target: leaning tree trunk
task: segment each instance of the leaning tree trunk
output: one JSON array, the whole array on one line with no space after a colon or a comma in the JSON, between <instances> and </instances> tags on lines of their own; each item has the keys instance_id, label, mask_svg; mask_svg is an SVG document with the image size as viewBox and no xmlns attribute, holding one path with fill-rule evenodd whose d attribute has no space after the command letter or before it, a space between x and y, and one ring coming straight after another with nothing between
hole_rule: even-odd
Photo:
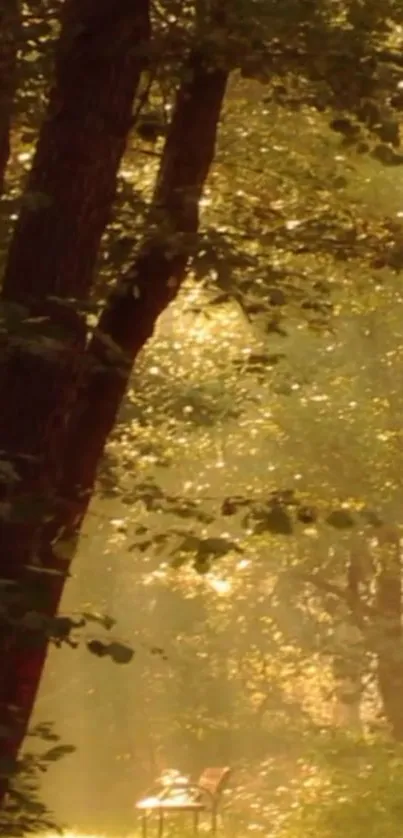
<instances>
[{"instance_id":1,"label":"leaning tree trunk","mask_svg":"<svg viewBox=\"0 0 403 838\"><path fill-rule=\"evenodd\" d=\"M0 725L4 734L0 740L0 756L15 758L28 721L43 662L43 643L34 632L35 622L31 612L55 614L66 576L64 563L53 550L50 567L41 567L38 538L41 527L53 511L68 416L73 404L86 343L86 326L79 309L90 293L99 246L115 194L117 173L130 125L133 101L146 59L146 46L149 35L149 0L66 0L56 59L55 82L9 254L2 294L2 313L7 327L1 336L0 357L0 502L0 579L8 582L7 614L0 637ZM5 774L0 768L0 801L6 787Z\"/></svg>"},{"instance_id":2,"label":"leaning tree trunk","mask_svg":"<svg viewBox=\"0 0 403 838\"><path fill-rule=\"evenodd\" d=\"M68 454L65 459L63 495L88 499L92 492L99 460L110 432L113 427L137 355L153 333L159 316L177 295L185 275L190 256L195 246L199 222L199 201L214 157L217 133L228 75L225 69L212 70L200 51L190 56L179 92L159 171L150 220L153 230L144 243L135 261L113 291L100 318L87 353L87 372L85 388L73 414L69 435Z\"/></svg>"},{"instance_id":3,"label":"leaning tree trunk","mask_svg":"<svg viewBox=\"0 0 403 838\"><path fill-rule=\"evenodd\" d=\"M68 440L63 459L63 467L58 486L59 506L58 512L43 530L38 549L38 560L43 571L61 566L57 556L72 557L80 527L86 512L93 488L99 461L125 392L134 360L154 329L158 316L176 295L183 279L198 227L198 204L214 155L217 131L228 74L225 69L212 69L210 58L206 64L202 52L191 53L181 87L178 92L169 135L166 142L153 203L155 230L144 244L133 266L119 283L107 304L86 355L86 367L79 396L68 430ZM9 656L7 687L2 700L20 707L24 728L34 701L46 655L46 642L38 643L34 654L21 648ZM63 586L62 578L49 577L51 608L55 607ZM9 753L14 756L18 741L14 739L9 741ZM68 572L68 562L64 562L64 573ZM161 223L166 234L161 237Z\"/></svg>"},{"instance_id":4,"label":"leaning tree trunk","mask_svg":"<svg viewBox=\"0 0 403 838\"><path fill-rule=\"evenodd\" d=\"M0 7L0 196L4 189L4 182L6 169L10 153L10 140L11 124L16 87L17 67L17 54L21 21L20 15L21 11L20 0L2 0Z\"/></svg>"}]
</instances>

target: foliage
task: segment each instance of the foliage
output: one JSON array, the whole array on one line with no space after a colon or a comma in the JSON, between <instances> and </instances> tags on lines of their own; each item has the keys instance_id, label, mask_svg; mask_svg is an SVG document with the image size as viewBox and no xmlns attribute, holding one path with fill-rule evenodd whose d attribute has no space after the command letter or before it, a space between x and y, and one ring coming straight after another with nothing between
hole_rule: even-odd
<instances>
[{"instance_id":1,"label":"foliage","mask_svg":"<svg viewBox=\"0 0 403 838\"><path fill-rule=\"evenodd\" d=\"M380 834L387 836L395 836L401 822L403 769L402 756L399 750L373 744L363 745L353 741L329 753L327 769L323 780L312 778L302 785L294 810L277 834L289 838L304 835L310 836L319 835L325 838L331 838L345 831L354 836L366 834L372 838Z\"/></svg>"},{"instance_id":2,"label":"foliage","mask_svg":"<svg viewBox=\"0 0 403 838\"><path fill-rule=\"evenodd\" d=\"M48 770L50 765L76 750L73 746L60 744L59 738L54 732L51 725L44 723L36 725L29 733L28 738L29 746L13 768L6 767L6 771L12 775L11 783L7 800L0 813L0 830L2 834L15 838L29 834L52 830L61 831L54 815L43 802L40 795L41 777ZM38 749L38 742L47 744L46 750ZM4 758L0 763L0 771L4 770Z\"/></svg>"}]
</instances>

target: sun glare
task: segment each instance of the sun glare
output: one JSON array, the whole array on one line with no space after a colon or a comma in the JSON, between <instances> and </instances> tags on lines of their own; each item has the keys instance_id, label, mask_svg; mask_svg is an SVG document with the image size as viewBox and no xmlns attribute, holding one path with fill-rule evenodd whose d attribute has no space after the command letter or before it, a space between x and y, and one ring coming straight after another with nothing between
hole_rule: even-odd
<instances>
[{"instance_id":1,"label":"sun glare","mask_svg":"<svg viewBox=\"0 0 403 838\"><path fill-rule=\"evenodd\" d=\"M232 588L231 584L229 580L222 579L215 577L209 577L209 585L217 594L222 595L226 595L230 593Z\"/></svg>"}]
</instances>

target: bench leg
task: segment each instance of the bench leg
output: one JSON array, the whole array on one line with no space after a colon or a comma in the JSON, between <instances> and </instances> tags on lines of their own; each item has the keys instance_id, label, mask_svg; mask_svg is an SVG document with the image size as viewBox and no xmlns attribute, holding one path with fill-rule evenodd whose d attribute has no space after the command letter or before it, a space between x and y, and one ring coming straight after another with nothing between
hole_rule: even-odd
<instances>
[{"instance_id":1,"label":"bench leg","mask_svg":"<svg viewBox=\"0 0 403 838\"><path fill-rule=\"evenodd\" d=\"M164 814L162 810L159 811L158 830L158 838L162 838L164 829Z\"/></svg>"},{"instance_id":2,"label":"bench leg","mask_svg":"<svg viewBox=\"0 0 403 838\"><path fill-rule=\"evenodd\" d=\"M198 834L199 826L199 814L198 812L194 812L193 819L193 834L196 835Z\"/></svg>"}]
</instances>

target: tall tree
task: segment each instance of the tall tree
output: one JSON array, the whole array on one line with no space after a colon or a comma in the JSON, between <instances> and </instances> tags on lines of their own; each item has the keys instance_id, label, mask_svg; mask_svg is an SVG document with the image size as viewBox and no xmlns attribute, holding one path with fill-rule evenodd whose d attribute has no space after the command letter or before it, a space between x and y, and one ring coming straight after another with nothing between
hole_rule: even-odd
<instances>
[{"instance_id":1,"label":"tall tree","mask_svg":"<svg viewBox=\"0 0 403 838\"><path fill-rule=\"evenodd\" d=\"M34 699L32 679L37 683L43 660L43 649L35 636L28 648L21 620L33 601L45 613L52 614L57 606L64 574L52 577L47 585L38 570L36 534L53 501L56 476L60 468L65 422L73 400L87 333L80 309L90 293L100 240L107 223L115 193L117 173L131 121L133 101L146 60L149 31L149 0L123 0L118 5L110 0L68 0L63 7L61 34L56 57L55 79L20 214L9 252L2 292L2 307L6 328L3 333L0 378L2 410L0 422L0 448L8 464L2 471L1 491L5 512L0 523L0 577L19 587L14 613L16 625L1 633L0 650L2 677L0 687L0 718L8 733L2 740L2 755L14 756L21 741ZM29 411L20 409L31 392Z\"/></svg>"},{"instance_id":2,"label":"tall tree","mask_svg":"<svg viewBox=\"0 0 403 838\"><path fill-rule=\"evenodd\" d=\"M34 581L40 587L40 600L36 599L38 612L49 617L55 614L68 568L66 541L73 545L90 498L100 457L123 397L134 360L153 330L159 314L175 296L182 281L198 227L198 203L213 159L218 125L229 69L215 66L212 56L200 45L190 53L178 92L170 129L163 155L150 218L150 235L144 243L134 264L117 286L107 303L87 352L80 358L80 341L73 347L80 384L74 411L65 431L58 436L52 431L48 438L55 446L45 469L24 473L24 491L29 484L31 496L46 496L52 507L50 519L38 532L36 519L33 527L22 526L22 521L7 522L7 535L19 543L18 564L11 570L4 555L5 572L14 580L25 573L32 558L32 536L36 533ZM27 644L27 637L22 628L3 651L5 678L2 692L3 720L10 721L6 708L11 706L20 710L20 726L12 725L12 733L5 744L8 755L14 757L27 723L41 675L46 652L46 641L42 624L34 636L34 646ZM49 417L52 405L67 404L60 397L60 389L51 391L50 402L42 404L43 418ZM63 384L63 393L74 396L74 387ZM49 295L51 283L49 266L48 283L44 290ZM71 364L67 363L68 381L72 382ZM59 383L63 368L57 364L57 379ZM64 447L59 449L63 433L66 440ZM10 279L5 287L11 289L13 284ZM15 257L18 261L18 249L14 246ZM31 584L28 599L33 598Z\"/></svg>"}]
</instances>

